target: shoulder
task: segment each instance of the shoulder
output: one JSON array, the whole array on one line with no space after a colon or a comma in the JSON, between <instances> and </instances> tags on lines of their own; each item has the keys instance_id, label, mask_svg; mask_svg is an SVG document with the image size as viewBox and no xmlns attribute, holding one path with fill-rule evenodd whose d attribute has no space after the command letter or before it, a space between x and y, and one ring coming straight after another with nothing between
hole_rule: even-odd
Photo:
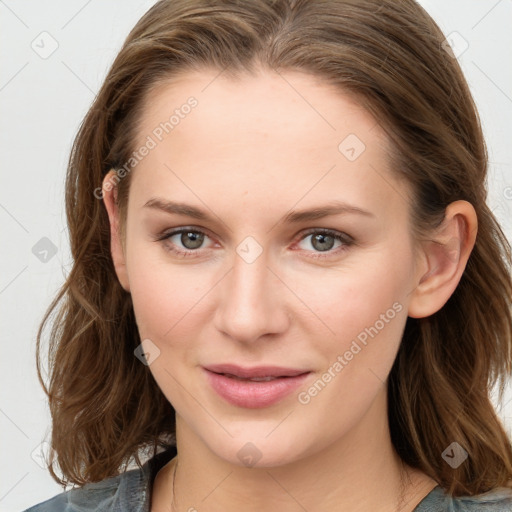
<instances>
[{"instance_id":1,"label":"shoulder","mask_svg":"<svg viewBox=\"0 0 512 512\"><path fill-rule=\"evenodd\" d=\"M98 510L104 510L134 512L142 512L147 498L147 483L142 469L135 469L97 483L90 483L79 488L75 488L59 494L48 500L26 510L25 512L90 512Z\"/></svg>"},{"instance_id":2,"label":"shoulder","mask_svg":"<svg viewBox=\"0 0 512 512\"><path fill-rule=\"evenodd\" d=\"M145 512L149 510L149 504L151 496L152 485L158 471L177 454L176 447L170 447L169 449L156 455L146 462L141 468L129 470L119 475L99 482L86 484L82 487L71 489L26 510L23 512L93 512L97 510L115 512Z\"/></svg>"},{"instance_id":3,"label":"shoulder","mask_svg":"<svg viewBox=\"0 0 512 512\"><path fill-rule=\"evenodd\" d=\"M413 512L512 512L512 489L501 487L480 495L470 496L453 497L445 493L441 487L437 486L423 499Z\"/></svg>"}]
</instances>

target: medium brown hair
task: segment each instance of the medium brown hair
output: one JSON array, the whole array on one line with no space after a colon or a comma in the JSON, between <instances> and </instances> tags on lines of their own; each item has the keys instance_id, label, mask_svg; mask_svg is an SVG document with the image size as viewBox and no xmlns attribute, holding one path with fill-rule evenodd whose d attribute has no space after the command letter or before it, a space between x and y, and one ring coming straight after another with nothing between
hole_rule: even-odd
<instances>
[{"instance_id":1,"label":"medium brown hair","mask_svg":"<svg viewBox=\"0 0 512 512\"><path fill-rule=\"evenodd\" d=\"M354 95L385 129L393 148L393 170L410 184L414 197L411 214L417 234L425 234L442 222L447 204L460 199L469 201L476 210L479 228L475 246L458 287L442 309L428 318L407 320L401 346L388 379L389 419L392 442L402 460L427 474L453 495L478 494L499 486L512 486L512 452L510 442L489 398L490 391L497 383L500 401L511 367L512 317L511 253L509 244L486 203L487 154L475 106L457 60L443 48L444 35L430 17L414 0L162 0L152 7L131 31L83 122L72 148L66 182L66 206L73 266L65 283L46 313L38 333L38 370L41 383L41 340L46 324L51 324L49 351L50 371L47 391L53 421L49 471L58 482L81 484L116 475L133 457L139 465L143 448L152 452L171 443L175 428L174 411L146 367L133 354L140 342L130 294L124 291L116 277L110 252L110 233L107 212L97 193L107 172L125 165L133 151L144 101L152 87L187 70L216 69L231 76L254 71L256 65L279 73L288 70L302 71L338 88L341 93ZM455 441L468 452L469 458L455 470L442 459L442 452ZM116 183L120 210L126 209L131 172ZM64 477L56 475L57 464Z\"/></svg>"}]
</instances>

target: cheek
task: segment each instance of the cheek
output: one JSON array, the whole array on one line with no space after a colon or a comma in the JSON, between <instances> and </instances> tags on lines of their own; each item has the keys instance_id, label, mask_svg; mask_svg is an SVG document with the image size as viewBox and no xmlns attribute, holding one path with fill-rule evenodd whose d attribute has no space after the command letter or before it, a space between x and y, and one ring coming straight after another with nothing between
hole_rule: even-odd
<instances>
[{"instance_id":1,"label":"cheek","mask_svg":"<svg viewBox=\"0 0 512 512\"><path fill-rule=\"evenodd\" d=\"M194 340L200 339L200 331L207 324L204 316L203 303L208 286L205 282L205 275L199 276L197 271L192 270L192 266L174 265L162 260L165 256L156 259L152 254L139 250L130 262L129 275L133 306L141 340L149 339L155 345L150 345L157 356L150 365L150 370L156 382L168 400L178 410L186 410L191 397L186 390L191 386L187 382L187 372L195 365L196 347Z\"/></svg>"},{"instance_id":2,"label":"cheek","mask_svg":"<svg viewBox=\"0 0 512 512\"><path fill-rule=\"evenodd\" d=\"M303 330L307 328L311 339L310 350L321 357L323 368L319 369L318 378L310 387L301 390L298 401L310 415L324 418L325 412L329 410L329 427L323 427L326 435L335 437L340 430L349 430L357 420L363 416L384 386L396 356L407 317L406 301L408 282L404 277L405 267L399 265L389 268L389 259L375 257L371 266L366 265L343 273L333 272L317 280L315 287L303 283L302 290L305 295L309 289L308 305L329 328L330 332L322 328L318 319L309 315L309 325L302 324Z\"/></svg>"},{"instance_id":3,"label":"cheek","mask_svg":"<svg viewBox=\"0 0 512 512\"><path fill-rule=\"evenodd\" d=\"M408 258L399 259L394 254L383 251L369 256L365 260L336 269L322 269L308 275L299 273L295 276L296 292L310 311L316 315L303 315L311 322L316 318L317 328L322 322L326 330L330 331L331 337L341 339L351 338L379 320L380 316L389 310L388 316L395 318L396 309L406 310L406 303L410 288L410 278L407 269L411 264ZM400 304L392 309L394 303Z\"/></svg>"},{"instance_id":4,"label":"cheek","mask_svg":"<svg viewBox=\"0 0 512 512\"><path fill-rule=\"evenodd\" d=\"M388 375L397 353L406 321L410 281L412 258L405 248L401 255L392 250L380 249L342 270L327 269L316 273L315 279L297 278L299 296L304 298L308 307L315 315L308 313L295 319L303 332L307 332L313 345L311 349L320 354L323 362L322 370L329 373L325 377L329 389L317 403L327 403L331 400L348 404L356 410L371 400Z\"/></svg>"},{"instance_id":5,"label":"cheek","mask_svg":"<svg viewBox=\"0 0 512 512\"><path fill-rule=\"evenodd\" d=\"M132 257L128 259L128 272L133 305L141 337L147 337L162 341L170 336L173 331L187 324L188 320L196 315L201 308L197 308L208 287L208 283L194 271L192 266L172 264L165 260L165 252L146 249L142 246L139 251L135 246L132 252Z\"/></svg>"}]
</instances>

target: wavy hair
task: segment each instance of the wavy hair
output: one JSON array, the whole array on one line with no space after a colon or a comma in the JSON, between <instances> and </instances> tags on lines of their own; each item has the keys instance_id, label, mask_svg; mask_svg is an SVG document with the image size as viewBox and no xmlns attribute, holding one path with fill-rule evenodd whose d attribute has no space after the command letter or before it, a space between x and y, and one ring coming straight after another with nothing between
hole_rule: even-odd
<instances>
[{"instance_id":1,"label":"wavy hair","mask_svg":"<svg viewBox=\"0 0 512 512\"><path fill-rule=\"evenodd\" d=\"M189 70L215 69L235 77L259 67L277 72L292 70L306 72L352 96L378 120L391 140L394 172L409 183L414 196L412 215L417 237L440 225L447 205L456 200L468 200L476 210L479 228L476 243L458 287L443 308L429 318L408 318L400 348L388 379L388 416L393 445L403 461L427 474L454 496L479 494L498 486L512 486L512 446L489 397L493 387L498 386L500 401L511 369L512 323L511 251L509 243L486 203L487 153L475 105L456 58L445 50L444 35L426 11L412 0L164 0L155 4L134 27L112 65L74 140L66 177L66 209L73 266L43 319L37 335L37 362L39 378L48 396L53 425L48 469L60 484L95 482L117 474L133 459L139 466L144 449L151 453L171 444L175 430L174 410L158 387L149 370L133 356L140 342L130 294L124 291L116 276L110 252L110 231L107 213L98 193L108 170L124 168L125 172L117 184L120 211L125 213L132 169L125 166L133 152L141 114L151 88ZM455 440L470 454L466 462L453 470L443 459L441 453ZM51 327L48 344L49 376L47 384L42 377L42 339L47 326Z\"/></svg>"}]
</instances>

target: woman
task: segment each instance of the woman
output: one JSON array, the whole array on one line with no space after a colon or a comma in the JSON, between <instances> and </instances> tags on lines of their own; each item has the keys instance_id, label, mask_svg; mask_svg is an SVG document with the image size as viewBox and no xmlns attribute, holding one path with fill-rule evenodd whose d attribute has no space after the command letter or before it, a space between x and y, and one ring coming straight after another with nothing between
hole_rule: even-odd
<instances>
[{"instance_id":1,"label":"woman","mask_svg":"<svg viewBox=\"0 0 512 512\"><path fill-rule=\"evenodd\" d=\"M29 510L229 511L234 510L387 511L512 510L512 452L509 440L489 398L490 388L510 374L512 341L510 247L485 202L486 151L475 107L458 63L445 49L444 36L426 12L413 1L182 0L157 2L133 29L113 65L77 136L69 165L66 200L74 267L41 327L38 339L52 312L61 305L52 327L50 354L52 371L47 390L53 419L50 470L58 482L80 486Z\"/></svg>"}]
</instances>

